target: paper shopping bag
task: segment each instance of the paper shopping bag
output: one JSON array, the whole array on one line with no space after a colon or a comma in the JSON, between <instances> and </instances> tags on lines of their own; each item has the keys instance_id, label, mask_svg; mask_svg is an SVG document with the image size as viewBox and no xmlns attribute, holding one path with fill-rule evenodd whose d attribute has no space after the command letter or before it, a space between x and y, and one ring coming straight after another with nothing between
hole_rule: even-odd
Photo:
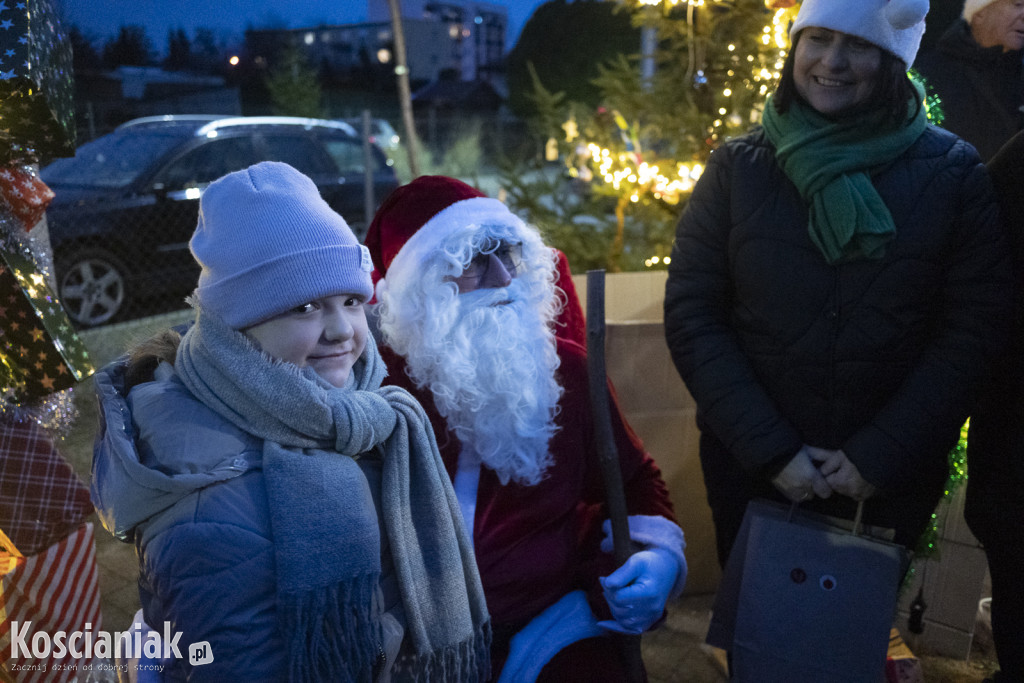
<instances>
[{"instance_id":1,"label":"paper shopping bag","mask_svg":"<svg viewBox=\"0 0 1024 683\"><path fill-rule=\"evenodd\" d=\"M908 558L904 547L856 533L811 515L760 500L749 504L743 526L726 570L739 587L715 603L716 618L723 614L708 642L731 651L734 681L764 683L806 681L818 683L883 681L890 630L896 607L897 589ZM729 617L733 627L729 641L722 644Z\"/></svg>"},{"instance_id":2,"label":"paper shopping bag","mask_svg":"<svg viewBox=\"0 0 1024 683\"><path fill-rule=\"evenodd\" d=\"M14 556L7 572L0 576L0 664L19 681L56 683L95 680L96 663L110 656L97 647L101 626L100 601L92 524L84 524L67 537L35 556L18 557L16 552L0 553Z\"/></svg>"}]
</instances>

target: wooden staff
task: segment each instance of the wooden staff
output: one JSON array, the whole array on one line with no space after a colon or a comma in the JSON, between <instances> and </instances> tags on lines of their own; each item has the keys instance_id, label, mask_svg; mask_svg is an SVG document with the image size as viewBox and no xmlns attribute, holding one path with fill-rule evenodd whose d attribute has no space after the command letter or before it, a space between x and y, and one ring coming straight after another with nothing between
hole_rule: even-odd
<instances>
[{"instance_id":1,"label":"wooden staff","mask_svg":"<svg viewBox=\"0 0 1024 683\"><path fill-rule=\"evenodd\" d=\"M605 305L604 296L605 270L589 270L587 274L587 303L586 328L589 389L598 455L605 487L608 512L611 524L616 566L621 566L633 553L629 534L628 517L619 458L611 425L605 356ZM640 635L622 635L622 647L629 683L640 683L643 679L643 670Z\"/></svg>"}]
</instances>

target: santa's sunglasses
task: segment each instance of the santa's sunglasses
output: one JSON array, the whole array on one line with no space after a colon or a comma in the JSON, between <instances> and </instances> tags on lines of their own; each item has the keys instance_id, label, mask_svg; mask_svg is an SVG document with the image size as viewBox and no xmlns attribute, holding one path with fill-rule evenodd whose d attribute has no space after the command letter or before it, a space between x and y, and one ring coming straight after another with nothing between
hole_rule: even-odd
<instances>
[{"instance_id":1,"label":"santa's sunglasses","mask_svg":"<svg viewBox=\"0 0 1024 683\"><path fill-rule=\"evenodd\" d=\"M491 241L482 245L479 251L465 268L458 279L477 284L487 276L492 262L492 256L500 262L510 276L515 277L518 270L522 268L522 243L510 243L502 241Z\"/></svg>"}]
</instances>

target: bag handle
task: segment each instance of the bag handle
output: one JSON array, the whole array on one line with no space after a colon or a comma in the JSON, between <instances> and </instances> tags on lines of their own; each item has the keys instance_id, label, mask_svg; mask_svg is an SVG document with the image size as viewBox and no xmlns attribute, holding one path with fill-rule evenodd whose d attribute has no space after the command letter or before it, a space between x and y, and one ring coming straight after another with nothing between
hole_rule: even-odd
<instances>
[{"instance_id":1,"label":"bag handle","mask_svg":"<svg viewBox=\"0 0 1024 683\"><path fill-rule=\"evenodd\" d=\"M855 536L859 536L863 513L864 501L860 500L858 503L853 523L851 534Z\"/></svg>"},{"instance_id":2,"label":"bag handle","mask_svg":"<svg viewBox=\"0 0 1024 683\"><path fill-rule=\"evenodd\" d=\"M851 532L851 535L856 536L860 536L864 504L864 500L860 500L858 503ZM801 501L792 501L787 518L787 523L792 522L793 516Z\"/></svg>"}]
</instances>

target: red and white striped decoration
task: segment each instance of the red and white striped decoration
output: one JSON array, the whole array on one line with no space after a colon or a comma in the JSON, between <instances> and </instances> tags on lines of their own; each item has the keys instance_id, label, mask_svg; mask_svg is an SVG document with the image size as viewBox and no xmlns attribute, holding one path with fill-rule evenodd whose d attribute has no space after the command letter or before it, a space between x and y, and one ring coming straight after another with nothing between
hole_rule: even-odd
<instances>
[{"instance_id":1,"label":"red and white striped decoration","mask_svg":"<svg viewBox=\"0 0 1024 683\"><path fill-rule=\"evenodd\" d=\"M75 631L86 631L86 624L90 624L93 643L101 626L100 600L92 523L85 523L66 538L38 554L14 560L14 568L0 577L0 659L18 682L42 681L60 683L87 679L85 672L92 668L93 659L75 659L68 653L61 660L52 656L42 661L31 656L12 658L11 635L12 623L33 622L26 640L31 646L31 635L42 631L52 636L59 631L69 634ZM46 671L32 670L33 665L46 663Z\"/></svg>"}]
</instances>

